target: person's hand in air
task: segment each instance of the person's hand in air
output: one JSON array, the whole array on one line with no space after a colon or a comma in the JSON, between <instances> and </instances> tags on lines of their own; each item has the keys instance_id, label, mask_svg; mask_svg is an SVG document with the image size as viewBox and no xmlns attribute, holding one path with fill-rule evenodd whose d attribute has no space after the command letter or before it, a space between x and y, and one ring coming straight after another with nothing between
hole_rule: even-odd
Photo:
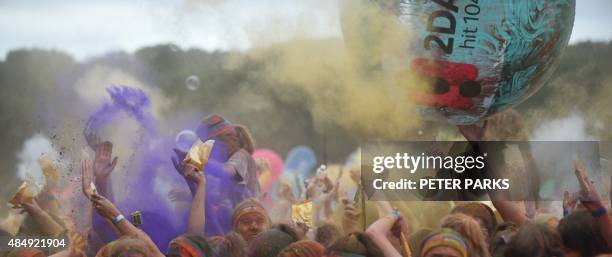
<instances>
[{"instance_id":1,"label":"person's hand in air","mask_svg":"<svg viewBox=\"0 0 612 257\"><path fill-rule=\"evenodd\" d=\"M461 125L457 125L457 127L459 131L469 142L473 142L486 141L486 132L488 127L488 123L485 119L481 127L479 124Z\"/></svg>"},{"instance_id":2,"label":"person's hand in air","mask_svg":"<svg viewBox=\"0 0 612 257\"><path fill-rule=\"evenodd\" d=\"M107 141L100 143L96 146L95 155L93 166L94 174L97 179L105 179L111 174L115 167L118 161L118 157L112 157L113 145L110 141Z\"/></svg>"},{"instance_id":3,"label":"person's hand in air","mask_svg":"<svg viewBox=\"0 0 612 257\"><path fill-rule=\"evenodd\" d=\"M589 179L587 170L583 163L579 160L575 160L575 172L578 182L580 186L580 190L578 194L578 198L583 206L592 212L604 207L601 201L601 199L594 186L592 181Z\"/></svg>"},{"instance_id":4,"label":"person's hand in air","mask_svg":"<svg viewBox=\"0 0 612 257\"><path fill-rule=\"evenodd\" d=\"M109 220L112 220L120 214L120 212L116 206L110 201L106 198L98 194L93 194L91 199L94 208L99 215Z\"/></svg>"},{"instance_id":5,"label":"person's hand in air","mask_svg":"<svg viewBox=\"0 0 612 257\"><path fill-rule=\"evenodd\" d=\"M198 169L195 164L194 164L188 161L183 161L182 167L181 174L186 180L191 182L195 184L196 185L200 186L206 183L206 179L204 175L204 172Z\"/></svg>"},{"instance_id":6,"label":"person's hand in air","mask_svg":"<svg viewBox=\"0 0 612 257\"><path fill-rule=\"evenodd\" d=\"M87 156L86 154L83 154L81 161L81 174L82 190L86 197L91 200L93 194L97 194L95 186L93 183L94 177L93 165L91 161Z\"/></svg>"}]
</instances>

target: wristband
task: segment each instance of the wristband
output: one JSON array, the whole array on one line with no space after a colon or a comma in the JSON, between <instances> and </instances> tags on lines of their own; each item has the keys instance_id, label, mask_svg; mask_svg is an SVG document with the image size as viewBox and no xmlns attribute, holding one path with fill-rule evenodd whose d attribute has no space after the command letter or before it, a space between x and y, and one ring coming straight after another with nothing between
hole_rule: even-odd
<instances>
[{"instance_id":1,"label":"wristband","mask_svg":"<svg viewBox=\"0 0 612 257\"><path fill-rule=\"evenodd\" d=\"M591 211L591 215L595 218L601 217L602 216L606 214L607 212L607 210L603 207L601 207L596 210L592 212Z\"/></svg>"},{"instance_id":2,"label":"wristband","mask_svg":"<svg viewBox=\"0 0 612 257\"><path fill-rule=\"evenodd\" d=\"M118 215L114 218L112 220L112 224L115 225L116 225L124 219L126 218L121 214L120 214Z\"/></svg>"}]
</instances>

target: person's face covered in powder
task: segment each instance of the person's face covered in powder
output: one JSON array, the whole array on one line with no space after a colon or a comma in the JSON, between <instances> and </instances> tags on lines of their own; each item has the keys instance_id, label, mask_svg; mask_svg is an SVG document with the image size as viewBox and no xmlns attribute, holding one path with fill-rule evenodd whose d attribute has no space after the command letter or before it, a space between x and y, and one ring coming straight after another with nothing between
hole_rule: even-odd
<instances>
[{"instance_id":1,"label":"person's face covered in powder","mask_svg":"<svg viewBox=\"0 0 612 257\"><path fill-rule=\"evenodd\" d=\"M250 212L252 213L243 214L238 221L236 227L236 232L242 236L247 242L251 241L254 237L268 228L269 226L267 219L264 215L254 212Z\"/></svg>"},{"instance_id":2,"label":"person's face covered in powder","mask_svg":"<svg viewBox=\"0 0 612 257\"><path fill-rule=\"evenodd\" d=\"M269 228L271 224L269 217L261 204L256 200L252 199L248 199L236 205L232 219L233 227L234 231L242 236L244 240L248 243L259 234Z\"/></svg>"}]
</instances>

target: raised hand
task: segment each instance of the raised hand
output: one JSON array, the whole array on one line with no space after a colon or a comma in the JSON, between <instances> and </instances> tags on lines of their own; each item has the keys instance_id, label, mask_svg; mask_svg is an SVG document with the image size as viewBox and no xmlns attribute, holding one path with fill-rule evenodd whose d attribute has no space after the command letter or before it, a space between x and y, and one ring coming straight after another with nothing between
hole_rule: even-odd
<instances>
[{"instance_id":1,"label":"raised hand","mask_svg":"<svg viewBox=\"0 0 612 257\"><path fill-rule=\"evenodd\" d=\"M76 232L69 232L68 235L70 244L69 251L69 256L72 257L82 257L86 256L85 252L88 246L87 239L87 235L89 231L89 229L87 229L83 235L80 234Z\"/></svg>"},{"instance_id":2,"label":"raised hand","mask_svg":"<svg viewBox=\"0 0 612 257\"><path fill-rule=\"evenodd\" d=\"M32 217L34 221L39 227L44 234L52 236L56 236L60 234L64 229L64 228L55 221L51 217L46 211L41 208L35 199L33 199L32 202L21 202L20 208L20 213L28 213Z\"/></svg>"},{"instance_id":3,"label":"raised hand","mask_svg":"<svg viewBox=\"0 0 612 257\"><path fill-rule=\"evenodd\" d=\"M600 231L606 241L609 248L612 248L612 220L602 203L600 198L593 184L587 176L587 171L582 162L578 158L575 162L575 173L581 188L579 194L579 198L582 204L587 210L591 212L597 223Z\"/></svg>"},{"instance_id":4,"label":"raised hand","mask_svg":"<svg viewBox=\"0 0 612 257\"><path fill-rule=\"evenodd\" d=\"M344 228L347 232L354 228L358 223L359 217L360 219L361 214L356 207L354 202L345 198L342 201L342 202L344 206L344 211L342 219L342 224Z\"/></svg>"},{"instance_id":5,"label":"raised hand","mask_svg":"<svg viewBox=\"0 0 612 257\"><path fill-rule=\"evenodd\" d=\"M88 157L84 154L81 161L81 172L82 174L81 178L82 184L82 190L86 197L91 200L92 196L92 195L97 193L95 189L95 187L93 183L93 175L94 177L93 165L91 161Z\"/></svg>"},{"instance_id":6,"label":"raised hand","mask_svg":"<svg viewBox=\"0 0 612 257\"><path fill-rule=\"evenodd\" d=\"M383 255L389 257L402 257L402 255L400 254L389 240L388 235L392 234L401 240L404 239L402 243L403 246L406 245L407 239L404 233L407 233L407 227L402 222L401 216L397 213L393 213L382 217L377 220L368 227L365 232L369 235L375 244L383 251ZM409 257L409 248L406 252ZM405 249L405 247L401 247Z\"/></svg>"},{"instance_id":7,"label":"raised hand","mask_svg":"<svg viewBox=\"0 0 612 257\"><path fill-rule=\"evenodd\" d=\"M486 119L481 127L477 124L465 125L457 125L457 127L459 131L466 139L467 140L471 142L486 141L486 137L485 137L488 126L488 123Z\"/></svg>"},{"instance_id":8,"label":"raised hand","mask_svg":"<svg viewBox=\"0 0 612 257\"><path fill-rule=\"evenodd\" d=\"M344 174L344 170L345 169L341 168L338 175L335 180L336 181L332 183L331 180L329 182L331 183L331 187L328 196L328 201L337 200L340 194L340 181L342 177Z\"/></svg>"},{"instance_id":9,"label":"raised hand","mask_svg":"<svg viewBox=\"0 0 612 257\"><path fill-rule=\"evenodd\" d=\"M300 238L304 238L310 229L310 228L307 223L301 222L295 222L294 227L296 231L300 237Z\"/></svg>"},{"instance_id":10,"label":"raised hand","mask_svg":"<svg viewBox=\"0 0 612 257\"><path fill-rule=\"evenodd\" d=\"M91 198L92 203L94 208L99 215L107 219L111 220L118 216L120 212L115 205L106 198L98 194L93 194Z\"/></svg>"},{"instance_id":11,"label":"raised hand","mask_svg":"<svg viewBox=\"0 0 612 257\"><path fill-rule=\"evenodd\" d=\"M101 143L96 146L94 163L93 164L94 175L99 179L103 179L108 177L114 169L117 163L118 158L116 157L112 158L113 143L106 141Z\"/></svg>"},{"instance_id":12,"label":"raised hand","mask_svg":"<svg viewBox=\"0 0 612 257\"><path fill-rule=\"evenodd\" d=\"M408 225L405 221L405 220L401 215L392 226L391 231L392 235L393 235L399 239L401 239L402 235L406 237L409 233Z\"/></svg>"},{"instance_id":13,"label":"raised hand","mask_svg":"<svg viewBox=\"0 0 612 257\"><path fill-rule=\"evenodd\" d=\"M564 191L563 202L562 201L563 207L563 209L569 211L573 211L576 206L578 199L578 192L571 194L567 191Z\"/></svg>"},{"instance_id":14,"label":"raised hand","mask_svg":"<svg viewBox=\"0 0 612 257\"><path fill-rule=\"evenodd\" d=\"M183 162L182 166L181 175L188 181L195 183L196 185L200 185L205 184L206 180L203 172L198 169L193 163L186 161L187 162Z\"/></svg>"},{"instance_id":15,"label":"raised hand","mask_svg":"<svg viewBox=\"0 0 612 257\"><path fill-rule=\"evenodd\" d=\"M575 160L575 174L578 180L580 187L578 197L584 207L585 206L589 211L594 211L598 209L603 206L600 198L593 184L590 180L586 169L584 165L580 160Z\"/></svg>"},{"instance_id":16,"label":"raised hand","mask_svg":"<svg viewBox=\"0 0 612 257\"><path fill-rule=\"evenodd\" d=\"M20 202L20 212L21 213L26 213L26 212L30 214L40 214L44 213L44 212L37 202L36 199L34 199L30 202L24 202L26 201Z\"/></svg>"},{"instance_id":17,"label":"raised hand","mask_svg":"<svg viewBox=\"0 0 612 257\"><path fill-rule=\"evenodd\" d=\"M333 201L337 200L339 196L339 192L340 188L339 182L335 182L331 188L331 189L328 194L326 198L327 201Z\"/></svg>"}]
</instances>

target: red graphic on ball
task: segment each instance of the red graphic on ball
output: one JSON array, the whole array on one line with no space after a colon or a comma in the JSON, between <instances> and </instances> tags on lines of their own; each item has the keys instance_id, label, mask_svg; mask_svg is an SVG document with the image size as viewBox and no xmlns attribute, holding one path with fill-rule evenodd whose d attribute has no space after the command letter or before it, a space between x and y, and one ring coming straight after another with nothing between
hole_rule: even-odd
<instances>
[{"instance_id":1,"label":"red graphic on ball","mask_svg":"<svg viewBox=\"0 0 612 257\"><path fill-rule=\"evenodd\" d=\"M427 105L439 108L464 109L470 109L474 104L471 98L479 95L481 90L481 86L479 82L475 81L478 76L478 69L473 64L457 63L437 60L421 59L414 59L411 65L412 70L432 82L432 90L429 92L422 92L418 94L416 99L420 104Z\"/></svg>"}]
</instances>

